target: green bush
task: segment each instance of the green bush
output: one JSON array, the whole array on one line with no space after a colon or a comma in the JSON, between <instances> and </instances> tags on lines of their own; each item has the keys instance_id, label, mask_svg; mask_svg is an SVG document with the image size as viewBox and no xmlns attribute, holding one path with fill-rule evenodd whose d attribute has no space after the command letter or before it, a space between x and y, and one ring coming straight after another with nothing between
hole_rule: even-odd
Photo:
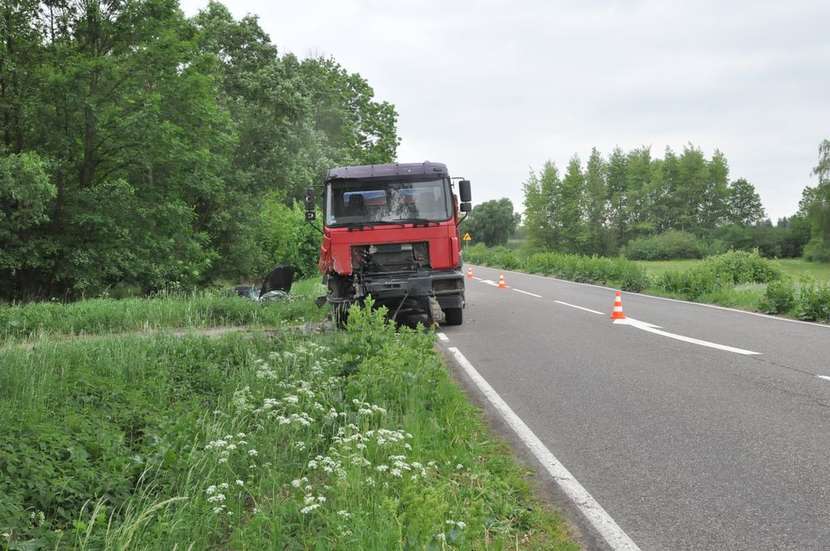
<instances>
[{"instance_id":1,"label":"green bush","mask_svg":"<svg viewBox=\"0 0 830 551\"><path fill-rule=\"evenodd\" d=\"M817 262L830 262L830 245L822 239L818 238L812 238L804 248L804 259Z\"/></svg>"},{"instance_id":2,"label":"green bush","mask_svg":"<svg viewBox=\"0 0 830 551\"><path fill-rule=\"evenodd\" d=\"M783 278L777 281L772 281L768 283L763 297L759 306L765 312L771 314L779 314L788 312L792 310L796 304L795 289L792 281L788 278Z\"/></svg>"},{"instance_id":3,"label":"green bush","mask_svg":"<svg viewBox=\"0 0 830 551\"><path fill-rule=\"evenodd\" d=\"M767 283L771 281L779 280L782 276L781 270L774 264L760 255L758 251L733 251L705 259L704 264L709 268L725 283L734 285L748 283Z\"/></svg>"},{"instance_id":4,"label":"green bush","mask_svg":"<svg viewBox=\"0 0 830 551\"><path fill-rule=\"evenodd\" d=\"M824 283L818 283L814 281L802 281L800 285L797 308L797 314L799 318L805 320L826 322L830 321L830 284Z\"/></svg>"},{"instance_id":5,"label":"green bush","mask_svg":"<svg viewBox=\"0 0 830 551\"><path fill-rule=\"evenodd\" d=\"M310 277L316 275L321 235L319 231L305 220L305 210L299 202L287 207L278 195L273 194L264 201L260 216L257 241L263 258L259 260L259 270L263 276L277 264L289 264L297 268L299 277Z\"/></svg>"},{"instance_id":6,"label":"green bush","mask_svg":"<svg viewBox=\"0 0 830 551\"><path fill-rule=\"evenodd\" d=\"M687 232L672 230L661 234L632 240L624 247L624 255L628 258L634 260L663 260L697 258L702 258L705 246L692 234Z\"/></svg>"},{"instance_id":7,"label":"green bush","mask_svg":"<svg viewBox=\"0 0 830 551\"><path fill-rule=\"evenodd\" d=\"M782 276L781 270L770 261L764 258L756 251L731 251L726 253L708 258L701 263L683 271L674 270L663 273L656 281L656 286L662 290L680 295L689 300L696 300L705 294L742 284L765 283L779 280Z\"/></svg>"},{"instance_id":8,"label":"green bush","mask_svg":"<svg viewBox=\"0 0 830 551\"><path fill-rule=\"evenodd\" d=\"M684 271L672 270L666 272L660 275L656 281L656 286L661 289L670 293L679 295L688 300L695 300L705 294L714 292L722 288L722 283L715 272L709 266L701 265Z\"/></svg>"}]
</instances>

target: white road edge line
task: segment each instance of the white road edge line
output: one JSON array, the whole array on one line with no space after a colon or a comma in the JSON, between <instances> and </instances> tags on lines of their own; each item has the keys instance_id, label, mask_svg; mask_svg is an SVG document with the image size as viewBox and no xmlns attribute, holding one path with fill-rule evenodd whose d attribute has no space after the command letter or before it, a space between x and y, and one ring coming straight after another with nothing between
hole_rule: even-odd
<instances>
[{"instance_id":1,"label":"white road edge line","mask_svg":"<svg viewBox=\"0 0 830 551\"><path fill-rule=\"evenodd\" d=\"M563 491L614 551L639 551L639 547L634 542L602 507L559 461L522 420L498 394L456 347L449 347L448 350L470 378L508 424L545 468Z\"/></svg>"},{"instance_id":2,"label":"white road edge line","mask_svg":"<svg viewBox=\"0 0 830 551\"><path fill-rule=\"evenodd\" d=\"M446 334L445 334L442 332L438 332L437 335L440 341L444 342L448 342L450 340L449 339Z\"/></svg>"},{"instance_id":3,"label":"white road edge line","mask_svg":"<svg viewBox=\"0 0 830 551\"><path fill-rule=\"evenodd\" d=\"M631 318L619 319L612 322L616 325L628 325L642 330L648 332L681 341L702 346L743 355L761 355L761 353L739 348L676 334L661 330L657 326Z\"/></svg>"},{"instance_id":4,"label":"white road edge line","mask_svg":"<svg viewBox=\"0 0 830 551\"><path fill-rule=\"evenodd\" d=\"M554 300L555 303L569 307L581 310L600 315L605 315L604 313L588 308L557 300Z\"/></svg>"},{"instance_id":5,"label":"white road edge line","mask_svg":"<svg viewBox=\"0 0 830 551\"><path fill-rule=\"evenodd\" d=\"M624 294L641 297L654 300L674 302L708 308L726 311L758 317L778 321L820 327L826 329L830 329L830 324L791 319L777 316L722 306L653 295L628 291L623 291ZM552 280L573 285L584 286L613 291L617 289L601 285L572 281L554 277L503 269L502 272L516 274L546 280ZM501 269L472 264L474 266L481 268L490 269L496 271Z\"/></svg>"},{"instance_id":6,"label":"white road edge line","mask_svg":"<svg viewBox=\"0 0 830 551\"><path fill-rule=\"evenodd\" d=\"M515 288L512 289L512 290L523 294L531 296L537 298L543 298L542 296L534 293Z\"/></svg>"},{"instance_id":7,"label":"white road edge line","mask_svg":"<svg viewBox=\"0 0 830 551\"><path fill-rule=\"evenodd\" d=\"M818 378L830 381L830 376L820 375L816 375Z\"/></svg>"}]
</instances>

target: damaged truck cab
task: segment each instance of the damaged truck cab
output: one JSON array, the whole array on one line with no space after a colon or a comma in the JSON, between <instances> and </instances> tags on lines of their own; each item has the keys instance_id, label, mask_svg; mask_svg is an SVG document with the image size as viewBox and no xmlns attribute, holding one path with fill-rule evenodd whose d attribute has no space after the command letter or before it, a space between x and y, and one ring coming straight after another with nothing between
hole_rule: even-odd
<instances>
[{"instance_id":1,"label":"damaged truck cab","mask_svg":"<svg viewBox=\"0 0 830 551\"><path fill-rule=\"evenodd\" d=\"M464 179L458 182L460 202L453 192L453 183L443 163L424 163L353 166L335 168L328 171L324 183L324 225L319 264L327 289L326 301L332 306L335 319L342 324L351 304L360 303L370 295L377 306L386 306L393 318L406 323L421 322L428 325L434 322L458 325L462 323L465 300L459 228L460 213L470 211L470 183ZM314 194L310 192L307 198L307 218L314 219Z\"/></svg>"}]
</instances>

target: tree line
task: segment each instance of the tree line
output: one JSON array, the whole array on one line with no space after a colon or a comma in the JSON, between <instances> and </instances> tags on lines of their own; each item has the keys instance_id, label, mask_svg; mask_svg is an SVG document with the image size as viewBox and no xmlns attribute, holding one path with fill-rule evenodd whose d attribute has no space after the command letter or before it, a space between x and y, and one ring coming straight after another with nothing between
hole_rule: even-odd
<instances>
[{"instance_id":1,"label":"tree line","mask_svg":"<svg viewBox=\"0 0 830 551\"><path fill-rule=\"evenodd\" d=\"M391 104L377 100L365 79L325 57L300 60L292 54L281 54L253 16L235 20L225 6L213 1L193 18L184 17L177 0L132 0L113 2L98 0L21 0L0 6L0 269L0 297L72 296L130 284L146 290L260 273L279 258L265 248L271 223L262 212L274 213L274 202L289 206L307 186L317 183L324 169L334 165L385 162L394 159L398 144L396 111Z\"/></svg>"},{"instance_id":2,"label":"tree line","mask_svg":"<svg viewBox=\"0 0 830 551\"><path fill-rule=\"evenodd\" d=\"M524 184L524 224L530 246L579 254L614 255L624 251L627 244L661 234L680 232L719 248L759 248L769 256L800 256L805 243L810 239L810 203L813 193L809 188L805 190L801 208L793 217L779 220L775 226L767 219L759 196L753 185L744 178L730 179L728 160L719 150L708 159L699 148L689 145L679 154L667 147L661 159L652 155L650 148L642 147L626 152L617 147L606 158L595 147L584 165L578 156L573 156L562 174L553 162L547 162L538 172L532 171Z\"/></svg>"}]
</instances>

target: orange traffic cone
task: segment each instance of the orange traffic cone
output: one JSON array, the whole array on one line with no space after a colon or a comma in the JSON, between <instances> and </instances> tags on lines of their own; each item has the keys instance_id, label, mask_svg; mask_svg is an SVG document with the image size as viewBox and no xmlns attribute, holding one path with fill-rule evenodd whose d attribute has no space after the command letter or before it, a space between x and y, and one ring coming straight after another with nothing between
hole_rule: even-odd
<instances>
[{"instance_id":1,"label":"orange traffic cone","mask_svg":"<svg viewBox=\"0 0 830 551\"><path fill-rule=\"evenodd\" d=\"M507 287L503 274L500 274L498 284L498 288L507 288Z\"/></svg>"},{"instance_id":2,"label":"orange traffic cone","mask_svg":"<svg viewBox=\"0 0 830 551\"><path fill-rule=\"evenodd\" d=\"M468 267L467 276L465 276L469 279L472 279L473 277L473 272L471 267Z\"/></svg>"},{"instance_id":3,"label":"orange traffic cone","mask_svg":"<svg viewBox=\"0 0 830 551\"><path fill-rule=\"evenodd\" d=\"M627 319L623 311L621 296L621 291L615 291L615 300L613 310L611 317L612 320Z\"/></svg>"}]
</instances>

